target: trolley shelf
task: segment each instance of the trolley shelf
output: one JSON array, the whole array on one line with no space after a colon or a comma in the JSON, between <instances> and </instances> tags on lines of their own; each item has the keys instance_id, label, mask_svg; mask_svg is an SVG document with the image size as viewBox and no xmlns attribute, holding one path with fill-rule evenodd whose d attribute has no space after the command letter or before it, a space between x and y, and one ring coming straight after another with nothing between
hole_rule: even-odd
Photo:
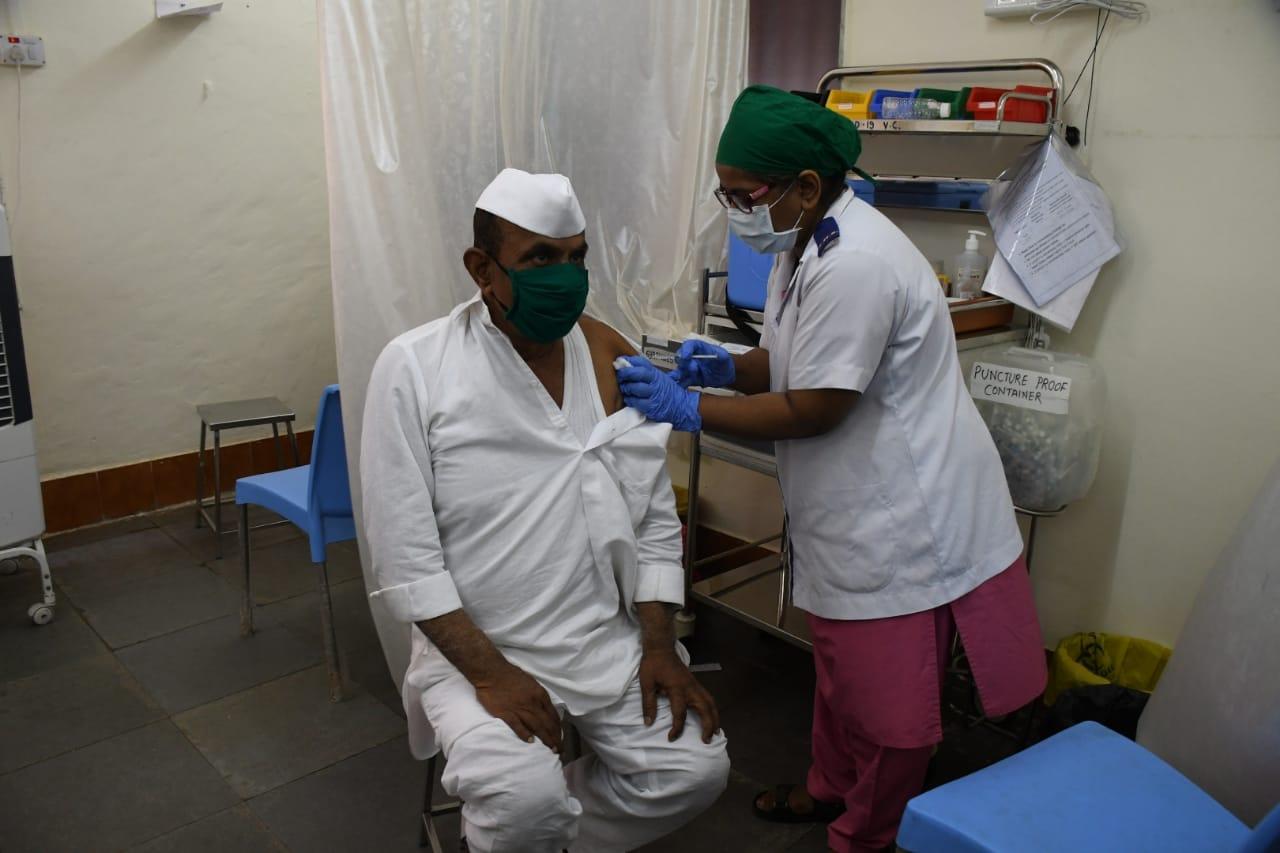
<instances>
[{"instance_id":1,"label":"trolley shelf","mask_svg":"<svg viewBox=\"0 0 1280 853\"><path fill-rule=\"evenodd\" d=\"M844 67L830 70L819 80L818 91L825 92L848 78L875 86L880 78L915 78L939 75L1007 74L1013 72L1034 72L1046 78L1053 96L1008 91L1000 96L995 120L961 119L933 120L895 119L852 119L863 136L863 149L858 166L877 177L920 177L992 180L1002 173L1028 146L1048 136L1059 124L1064 77L1057 65L1043 58L986 61ZM1044 102L1049 120L1042 124L1004 120L1005 108L1010 100Z\"/></svg>"},{"instance_id":2,"label":"trolley shelf","mask_svg":"<svg viewBox=\"0 0 1280 853\"><path fill-rule=\"evenodd\" d=\"M939 136L963 136L968 135L1045 137L1052 131L1052 125L1009 121L981 120L906 120L884 119L852 119L860 134L916 135Z\"/></svg>"}]
</instances>

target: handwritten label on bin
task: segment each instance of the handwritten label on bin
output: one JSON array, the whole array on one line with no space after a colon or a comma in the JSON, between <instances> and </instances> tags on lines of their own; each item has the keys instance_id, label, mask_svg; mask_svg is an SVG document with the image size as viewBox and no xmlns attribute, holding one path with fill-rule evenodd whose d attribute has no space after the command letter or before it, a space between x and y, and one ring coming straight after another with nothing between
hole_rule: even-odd
<instances>
[{"instance_id":1,"label":"handwritten label on bin","mask_svg":"<svg viewBox=\"0 0 1280 853\"><path fill-rule=\"evenodd\" d=\"M1028 409L1061 415L1068 414L1071 378L1001 365L978 362L973 367L970 382L970 394L976 400L985 400Z\"/></svg>"}]
</instances>

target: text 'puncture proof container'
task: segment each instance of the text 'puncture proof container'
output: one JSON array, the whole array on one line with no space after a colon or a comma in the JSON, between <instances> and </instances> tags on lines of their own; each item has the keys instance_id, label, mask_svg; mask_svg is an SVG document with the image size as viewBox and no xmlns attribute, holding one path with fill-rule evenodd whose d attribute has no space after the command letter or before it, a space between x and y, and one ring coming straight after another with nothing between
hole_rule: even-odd
<instances>
[{"instance_id":1,"label":"text 'puncture proof container'","mask_svg":"<svg viewBox=\"0 0 1280 853\"><path fill-rule=\"evenodd\" d=\"M1102 374L1093 360L1077 355L1007 346L980 351L968 371L970 393L991 433L1000 454L1013 501L1019 508L1045 512L1057 510L1085 496L1094 481L1099 462L1106 393Z\"/></svg>"}]
</instances>

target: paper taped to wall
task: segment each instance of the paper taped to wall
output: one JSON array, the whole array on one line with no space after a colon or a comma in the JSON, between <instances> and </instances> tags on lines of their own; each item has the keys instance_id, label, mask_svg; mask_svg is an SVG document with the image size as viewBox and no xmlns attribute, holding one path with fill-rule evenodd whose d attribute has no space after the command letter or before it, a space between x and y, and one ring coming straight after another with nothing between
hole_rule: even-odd
<instances>
[{"instance_id":1,"label":"paper taped to wall","mask_svg":"<svg viewBox=\"0 0 1280 853\"><path fill-rule=\"evenodd\" d=\"M970 395L977 400L985 400L1053 414L1064 415L1068 413L1072 381L1070 377L1017 368L1005 365L976 362L972 369L970 381Z\"/></svg>"}]
</instances>

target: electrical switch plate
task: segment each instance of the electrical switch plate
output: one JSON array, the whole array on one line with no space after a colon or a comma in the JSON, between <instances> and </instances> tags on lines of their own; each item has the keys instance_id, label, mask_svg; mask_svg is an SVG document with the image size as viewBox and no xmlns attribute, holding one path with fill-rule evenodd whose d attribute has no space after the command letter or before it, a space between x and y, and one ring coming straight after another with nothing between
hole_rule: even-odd
<instances>
[{"instance_id":1,"label":"electrical switch plate","mask_svg":"<svg viewBox=\"0 0 1280 853\"><path fill-rule=\"evenodd\" d=\"M33 36L2 35L0 45L0 65L31 67L40 67L46 64L44 44L42 38Z\"/></svg>"},{"instance_id":2,"label":"electrical switch plate","mask_svg":"<svg viewBox=\"0 0 1280 853\"><path fill-rule=\"evenodd\" d=\"M984 15L991 17L1028 17L1037 11L1037 0L985 0Z\"/></svg>"}]
</instances>

